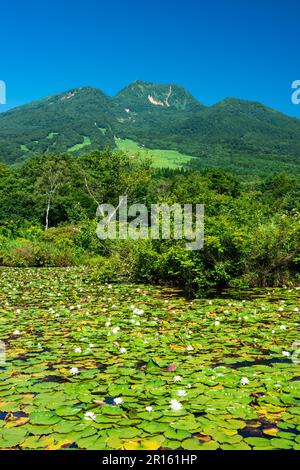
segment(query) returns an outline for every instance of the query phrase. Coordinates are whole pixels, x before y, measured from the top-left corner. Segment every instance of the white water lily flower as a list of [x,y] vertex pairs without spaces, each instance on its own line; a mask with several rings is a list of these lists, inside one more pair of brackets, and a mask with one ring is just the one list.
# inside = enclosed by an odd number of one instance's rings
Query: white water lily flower
[[293,311],[297,313],[298,311],[299,313],[299,310],[296,306],[296,309],[295,307]]
[[178,390],[177,392],[177,396],[181,397],[186,396],[186,391],[182,389],[183,390]]
[[59,318],[60,316],[59,312],[58,314],[57,312],[55,315],[56,318]]
[[91,342],[89,345],[89,348],[93,348],[94,346],[93,342],[92,344]]
[[182,381],[182,377],[178,375],[176,376],[175,376],[173,380],[175,381],[173,382],[177,382]]
[[181,403],[177,400],[176,399],[172,399],[169,403],[170,403],[171,410],[174,411],[180,411],[183,407]]
[[110,327],[111,325],[111,323],[109,321],[105,323],[106,328],[107,327]]
[[96,414],[92,412],[86,412],[84,416],[84,419],[88,421],[95,421],[96,419]]
[[14,336],[18,336],[22,334],[21,333],[19,330],[15,330],[13,333]]
[[286,351],[282,351],[282,356],[287,357],[289,357],[291,355],[290,352]]
[[74,348],[74,352],[77,353],[81,353],[82,351],[83,350],[79,347],[75,347],[77,348]]
[[121,347],[119,351],[120,353],[121,354],[125,354],[127,351],[127,349],[123,347],[122,348]]
[[134,314],[142,316],[144,314],[144,310],[143,309],[135,308],[134,307],[133,312]]
[[280,312],[282,312],[284,310],[283,307],[279,307],[278,310]]
[[115,334],[119,332],[120,331],[120,327],[116,327],[112,329],[112,333]]
[[243,318],[244,320],[248,320],[249,317],[248,316],[244,316]]
[[120,397],[114,399],[114,403],[117,405],[119,405],[123,403],[123,399]]
[[240,381],[241,385],[245,385],[249,384],[250,381],[249,380],[247,377],[242,377]]
[[191,345],[188,345],[186,348],[187,351],[193,351],[194,349],[195,348]]
[[150,414],[153,410],[153,407],[151,406],[146,406],[145,410],[146,408],[146,412],[147,410]]
[[272,334],[275,334],[275,330],[272,330]]
[[215,326],[219,326],[220,325],[220,321],[216,320],[218,321],[215,321],[214,325],[215,323]]
[[285,325],[281,325],[280,328],[280,330],[286,330],[286,326]]
[[74,367],[70,369],[70,371],[71,375],[75,375],[79,374],[79,369],[76,367]]

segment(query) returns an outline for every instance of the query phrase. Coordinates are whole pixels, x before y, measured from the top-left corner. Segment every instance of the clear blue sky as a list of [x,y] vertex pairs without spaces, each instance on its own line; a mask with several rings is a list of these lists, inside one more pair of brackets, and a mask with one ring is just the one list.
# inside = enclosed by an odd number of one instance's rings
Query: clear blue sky
[[1,110],[75,87],[88,85],[97,87],[111,95],[134,80],[138,79],[163,83],[178,83],[185,87],[204,104],[210,105],[226,97],[234,97],[259,101],[286,113],[300,118],[300,106],[291,105],[291,83],[300,78],[300,2],[295,0],[114,0],[67,0],[19,1],[11,0],[0,4],[0,79],[7,83],[7,107],[1,106]]

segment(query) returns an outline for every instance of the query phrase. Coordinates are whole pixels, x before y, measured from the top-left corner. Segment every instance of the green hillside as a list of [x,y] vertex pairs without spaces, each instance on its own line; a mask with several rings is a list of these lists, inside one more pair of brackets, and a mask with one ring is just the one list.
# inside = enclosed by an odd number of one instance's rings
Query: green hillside
[[[15,163],[27,158],[33,154],[72,151],[80,150],[86,146],[81,144],[89,139],[91,149],[101,148],[114,145],[113,134],[110,130],[110,125],[112,118],[110,99],[99,90],[91,88],[80,88],[65,93],[52,96],[40,101],[16,108],[0,115],[0,158],[8,163]],[[103,134],[99,128],[107,128],[107,132]]]

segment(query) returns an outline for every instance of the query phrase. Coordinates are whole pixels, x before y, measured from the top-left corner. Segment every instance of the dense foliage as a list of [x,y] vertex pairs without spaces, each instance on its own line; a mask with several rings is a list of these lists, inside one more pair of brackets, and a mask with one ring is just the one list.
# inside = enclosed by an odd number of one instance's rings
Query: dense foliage
[[[231,286],[266,286],[291,284],[299,280],[300,224],[300,179],[296,176],[279,174],[255,181],[244,181],[220,169],[198,170],[153,170],[149,161],[135,159],[124,153],[107,150],[73,158],[66,154],[35,157],[16,169],[0,165],[0,263],[4,266],[68,266],[84,263],[94,267],[97,278],[108,281],[129,279],[136,281],[177,285],[195,292],[210,288],[221,288]],[[95,215],[98,204],[103,202],[118,205],[119,195],[127,195],[129,204],[139,202],[149,207],[154,203],[205,204],[205,241],[203,250],[193,252],[186,250],[185,241],[137,240],[100,241],[95,234],[97,219]]]

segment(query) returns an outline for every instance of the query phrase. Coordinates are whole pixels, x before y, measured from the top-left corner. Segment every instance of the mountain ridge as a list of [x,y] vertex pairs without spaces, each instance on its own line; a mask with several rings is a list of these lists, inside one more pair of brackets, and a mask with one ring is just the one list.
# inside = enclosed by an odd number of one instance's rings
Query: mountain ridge
[[0,159],[7,163],[18,163],[37,153],[62,152],[78,153],[89,150],[101,149],[106,146],[115,147],[115,137],[131,139],[150,148],[171,149],[199,157],[222,152],[233,157],[242,154],[247,158],[256,153],[274,158],[289,158],[298,162],[300,157],[300,120],[291,117],[257,102],[230,97],[226,98],[211,106],[205,106],[190,94],[188,90],[176,84],[158,84],[136,80],[111,97],[97,88],[88,86],[73,88],[62,93],[57,93],[36,101],[22,105],[0,114]]

